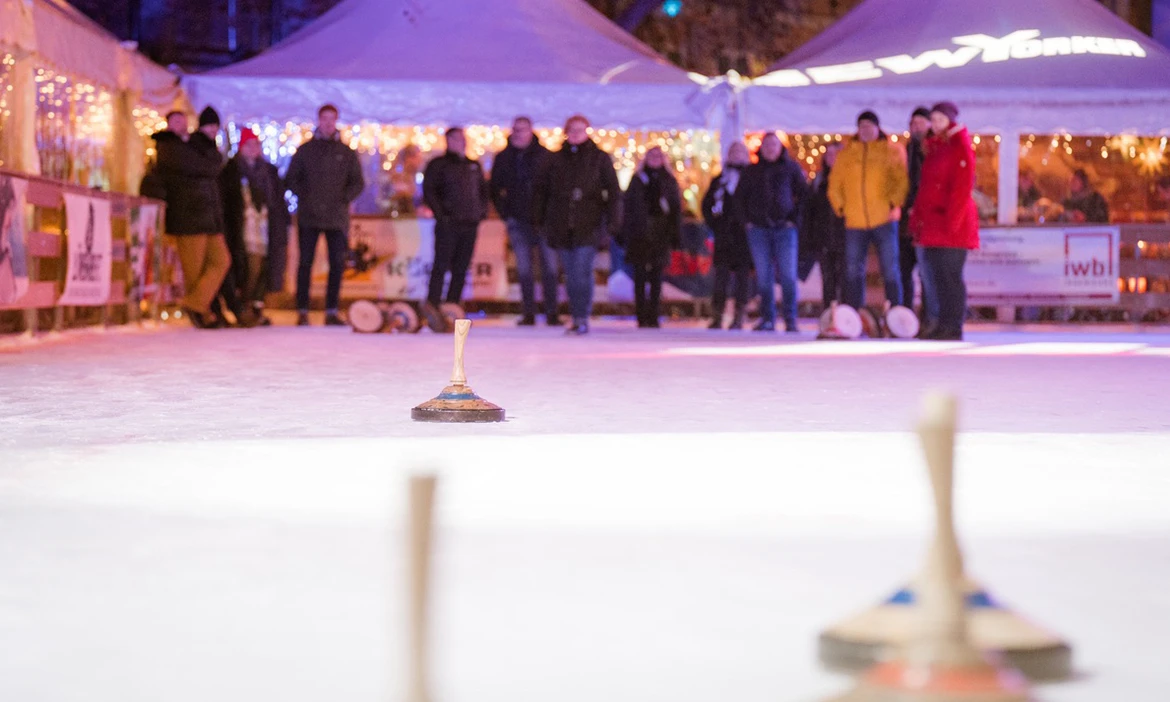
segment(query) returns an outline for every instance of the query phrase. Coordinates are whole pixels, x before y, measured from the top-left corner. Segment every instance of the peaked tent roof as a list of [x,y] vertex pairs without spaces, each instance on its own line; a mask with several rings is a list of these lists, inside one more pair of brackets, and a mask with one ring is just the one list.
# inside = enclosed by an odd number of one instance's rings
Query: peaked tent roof
[[976,8],[967,0],[866,0],[834,25],[772,67],[771,72],[753,82],[745,94],[748,128],[785,128],[795,131],[853,130],[857,112],[874,108],[887,122],[902,125],[916,105],[952,100],[960,107],[960,119],[977,132],[1026,131],[1045,133],[1105,134],[1131,132],[1150,134],[1170,133],[1165,115],[1170,107],[1170,52],[1114,15],[1094,0],[985,0]]
[[158,107],[169,107],[179,95],[177,77],[132,49],[122,45],[117,38],[64,0],[35,0],[31,3],[21,0],[0,0],[0,43],[35,53],[50,67],[87,79],[110,89],[129,89],[140,91],[144,101]]
[[530,114],[537,122],[558,124],[574,112],[584,113],[598,126],[698,126],[702,119],[684,102],[697,88],[687,74],[620,29],[582,0],[346,0],[300,32],[250,60],[186,79],[199,104],[213,104],[223,115],[242,120],[312,118],[322,102],[337,103],[344,119],[406,124],[507,123],[517,114]]

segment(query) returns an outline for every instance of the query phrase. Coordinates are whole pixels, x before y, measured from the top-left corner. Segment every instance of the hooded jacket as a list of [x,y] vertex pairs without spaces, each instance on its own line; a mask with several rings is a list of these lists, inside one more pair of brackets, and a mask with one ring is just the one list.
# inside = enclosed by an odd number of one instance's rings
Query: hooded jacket
[[909,189],[907,166],[900,149],[885,137],[867,143],[854,138],[839,154],[829,179],[828,197],[838,215],[844,217],[847,229],[868,230],[890,223],[892,210],[905,204]]
[[917,244],[926,247],[938,247],[975,249],[979,247],[979,224],[978,213],[972,193],[975,181],[975,155],[966,127],[954,124],[946,133],[931,136],[926,142],[921,184],[911,216],[911,235]]
[[194,132],[186,142],[177,134],[168,130],[156,133],[153,137],[156,143],[157,155],[155,164],[142,181],[142,195],[162,199],[166,204],[165,222],[167,234],[178,236],[202,234],[222,234],[224,229],[222,206],[217,179],[224,162],[213,141],[200,132]]
[[341,141],[339,132],[328,138],[315,131],[312,138],[299,147],[293,157],[286,175],[287,187],[298,199],[298,226],[303,229],[334,230],[349,232],[349,205],[364,191],[365,183],[357,153]]
[[609,235],[614,235],[620,227],[622,193],[612,158],[592,141],[588,140],[577,146],[572,146],[567,142],[549,157],[543,176],[537,179],[533,201],[535,224],[542,229],[551,247],[559,249],[568,249],[601,245],[604,233],[600,229],[603,222],[607,225]]

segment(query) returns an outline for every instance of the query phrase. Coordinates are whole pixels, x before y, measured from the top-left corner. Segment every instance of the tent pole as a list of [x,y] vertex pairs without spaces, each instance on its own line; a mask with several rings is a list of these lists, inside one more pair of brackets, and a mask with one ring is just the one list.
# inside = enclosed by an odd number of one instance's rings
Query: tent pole
[[[998,153],[998,176],[997,221],[1000,226],[1012,226],[1018,223],[1020,148],[1020,133],[1013,130],[1005,130],[1000,133]],[[1009,323],[1015,320],[1016,310],[1014,306],[1007,305],[997,307],[997,320],[1002,323]]]
[[1020,159],[1019,132],[1008,130],[1001,132],[998,153],[998,214],[997,221],[999,225],[1015,225],[1018,221],[1018,186]]

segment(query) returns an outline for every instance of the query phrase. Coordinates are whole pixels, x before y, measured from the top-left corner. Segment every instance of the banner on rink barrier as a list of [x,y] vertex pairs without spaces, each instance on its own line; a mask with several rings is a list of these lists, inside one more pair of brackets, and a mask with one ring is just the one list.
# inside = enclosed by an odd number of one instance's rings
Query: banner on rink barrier
[[[377,216],[354,216],[351,220],[346,266],[343,277],[341,294],[344,299],[425,299],[432,267],[434,248],[434,219],[399,219]],[[464,299],[487,300],[504,300],[508,294],[506,233],[502,220],[487,220],[480,225],[464,292]],[[324,296],[328,269],[326,248],[323,237],[319,242],[313,266],[311,292],[315,296]],[[288,268],[294,276],[296,268],[294,263]]]
[[26,254],[26,227],[25,223],[26,195],[28,181],[0,173],[0,305],[13,304],[28,292],[29,284],[28,260]]
[[109,299],[111,287],[112,261],[111,207],[108,200],[92,198],[80,194],[65,193],[68,257],[65,289],[58,305],[95,306],[104,305]]
[[1071,306],[1108,306],[1120,302],[1119,285],[1120,228],[1114,225],[1066,227],[1021,227],[987,228],[980,231],[981,247],[969,254],[965,270],[969,305]]

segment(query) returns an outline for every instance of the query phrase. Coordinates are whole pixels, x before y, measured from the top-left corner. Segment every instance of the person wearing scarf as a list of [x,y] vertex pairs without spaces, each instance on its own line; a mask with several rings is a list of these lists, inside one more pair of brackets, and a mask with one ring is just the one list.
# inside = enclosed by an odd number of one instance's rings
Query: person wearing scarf
[[639,328],[659,328],[662,276],[671,250],[679,247],[681,240],[681,195],[678,183],[667,167],[667,160],[661,148],[653,147],[646,152],[642,166],[632,179],[625,193],[625,210],[620,243],[627,248],[626,258],[633,268],[635,305]]
[[734,276],[734,290],[735,310],[733,319],[728,328],[734,330],[742,329],[745,309],[750,295],[750,278],[752,270],[751,252],[748,243],[744,215],[734,196],[750,159],[749,151],[743,142],[735,142],[729,148],[725,168],[712,182],[702,202],[703,219],[712,232],[714,241],[713,261],[714,271],[711,329],[721,329],[729,284]]

